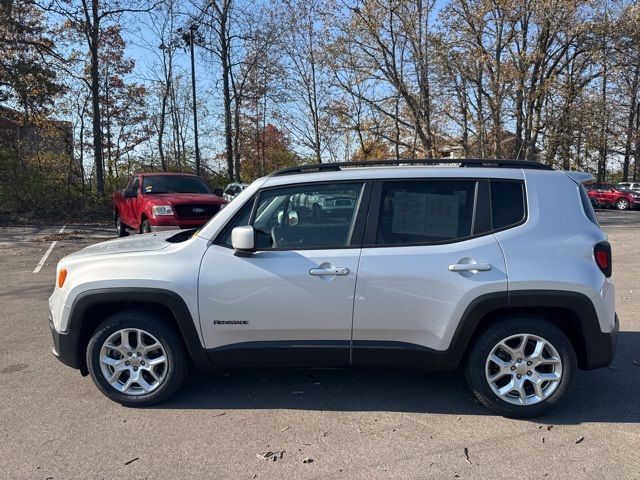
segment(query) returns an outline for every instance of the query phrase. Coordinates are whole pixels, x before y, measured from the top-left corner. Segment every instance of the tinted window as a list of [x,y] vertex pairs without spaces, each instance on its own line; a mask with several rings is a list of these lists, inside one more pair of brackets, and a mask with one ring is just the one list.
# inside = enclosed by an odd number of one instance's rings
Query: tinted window
[[523,182],[515,181],[507,181],[491,180],[491,193],[492,225],[493,229],[498,229],[510,226],[519,223],[524,219],[525,213],[524,190]]
[[596,216],[590,199],[583,185],[579,185],[579,190],[581,202],[585,214],[590,221],[597,225],[598,225],[597,217]]
[[407,181],[387,182],[383,184],[376,240],[376,244],[385,245],[433,243],[462,239],[471,235],[476,184],[476,181],[440,181],[426,180],[424,181]]
[[164,175],[156,176],[144,176],[142,194],[155,194],[178,193],[192,193],[211,194],[210,190],[201,178],[196,176]]

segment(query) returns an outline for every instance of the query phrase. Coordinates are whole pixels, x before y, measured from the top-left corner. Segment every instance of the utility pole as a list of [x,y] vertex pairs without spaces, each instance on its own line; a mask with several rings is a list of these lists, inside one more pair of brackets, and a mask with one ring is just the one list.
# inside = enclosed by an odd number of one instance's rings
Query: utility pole
[[200,175],[200,153],[198,139],[198,129],[196,103],[196,90],[195,69],[194,46],[194,32],[197,28],[196,24],[191,24],[189,28],[190,35],[189,38],[191,61],[192,87],[193,115],[194,130],[195,152],[196,175]]

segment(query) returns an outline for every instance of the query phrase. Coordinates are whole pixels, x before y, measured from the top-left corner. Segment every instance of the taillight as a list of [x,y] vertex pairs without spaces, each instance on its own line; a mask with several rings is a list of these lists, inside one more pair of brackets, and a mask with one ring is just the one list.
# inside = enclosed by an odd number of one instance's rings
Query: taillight
[[612,273],[612,253],[610,243],[602,241],[604,242],[600,242],[594,246],[594,258],[596,263],[600,269],[606,277],[610,277]]

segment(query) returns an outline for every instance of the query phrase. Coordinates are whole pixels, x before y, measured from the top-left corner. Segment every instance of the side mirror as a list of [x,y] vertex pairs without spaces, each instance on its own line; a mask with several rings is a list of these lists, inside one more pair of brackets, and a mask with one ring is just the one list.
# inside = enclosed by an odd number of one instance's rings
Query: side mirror
[[235,227],[232,231],[231,237],[232,245],[235,251],[235,255],[242,256],[250,256],[255,250],[255,232],[253,227],[249,225],[245,226]]
[[136,198],[137,196],[137,191],[135,190],[129,189],[125,189],[124,194],[125,198]]
[[[289,211],[288,214],[288,218],[287,223],[289,226],[293,226],[298,225],[299,221],[298,215],[297,211]],[[283,224],[283,212],[279,212],[277,217],[279,226]]]
[[213,191],[214,195],[219,196],[217,197],[222,197],[224,193],[224,192],[222,188],[215,188]]

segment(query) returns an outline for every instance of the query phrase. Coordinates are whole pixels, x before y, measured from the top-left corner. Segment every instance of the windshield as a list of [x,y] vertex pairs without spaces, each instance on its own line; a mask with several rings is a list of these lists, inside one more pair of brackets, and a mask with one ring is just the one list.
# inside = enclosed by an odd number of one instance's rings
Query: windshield
[[196,176],[187,176],[160,175],[156,176],[145,176],[143,179],[143,186],[142,190],[143,194],[155,194],[178,193],[187,193],[210,194],[210,190],[201,178]]

